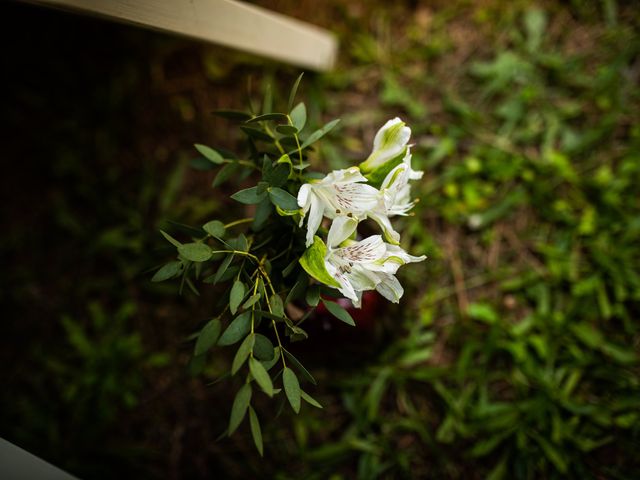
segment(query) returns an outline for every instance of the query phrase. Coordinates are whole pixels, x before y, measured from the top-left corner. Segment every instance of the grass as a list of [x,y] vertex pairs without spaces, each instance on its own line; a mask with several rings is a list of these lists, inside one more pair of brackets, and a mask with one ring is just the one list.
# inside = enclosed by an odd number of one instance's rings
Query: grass
[[[340,478],[632,478],[640,466],[636,452],[640,439],[640,372],[638,362],[640,287],[640,98],[640,39],[636,14],[622,2],[437,2],[432,5],[328,2],[313,20],[337,31],[342,47],[339,69],[326,75],[307,75],[301,91],[314,121],[342,117],[342,129],[322,145],[314,160],[322,169],[342,167],[364,158],[376,129],[387,119],[398,114],[413,128],[414,164],[425,171],[414,216],[403,219],[407,248],[430,257],[425,263],[405,268],[403,304],[381,312],[370,329],[318,335],[304,346],[322,388],[311,393],[326,407],[265,425],[265,460],[255,455],[248,429],[230,440],[214,441],[226,424],[230,394],[223,383],[205,386],[218,370],[215,362],[189,366],[189,336],[206,317],[213,296],[177,298],[163,286],[151,285],[144,271],[163,260],[157,229],[165,219],[194,223],[227,206],[210,190],[208,174],[189,170],[190,142],[235,148],[235,134],[207,113],[214,108],[244,108],[243,83],[251,73],[262,84],[288,85],[297,72],[236,54],[104,25],[102,33],[119,41],[108,64],[118,74],[112,79],[88,68],[75,110],[56,105],[67,121],[54,125],[39,105],[52,106],[48,86],[66,87],[63,63],[53,50],[40,66],[28,65],[40,83],[16,82],[13,87],[20,101],[6,111],[12,130],[46,131],[43,142],[30,144],[26,155],[41,166],[18,168],[26,190],[8,202],[10,233],[2,236],[3,251],[14,252],[3,288],[13,320],[3,352],[9,387],[1,397],[1,424],[9,439],[87,478],[109,478],[124,471],[151,478],[207,477]],[[281,2],[281,11],[308,19],[309,2]],[[52,207],[25,208],[42,192],[52,200]],[[123,379],[95,390],[94,375]],[[104,329],[104,316],[112,316],[118,339]],[[190,378],[187,372],[202,367],[204,377]],[[57,64],[58,80],[45,78]],[[79,49],[69,40],[68,55]],[[46,348],[51,337],[60,347]],[[20,116],[25,107],[31,124]]]

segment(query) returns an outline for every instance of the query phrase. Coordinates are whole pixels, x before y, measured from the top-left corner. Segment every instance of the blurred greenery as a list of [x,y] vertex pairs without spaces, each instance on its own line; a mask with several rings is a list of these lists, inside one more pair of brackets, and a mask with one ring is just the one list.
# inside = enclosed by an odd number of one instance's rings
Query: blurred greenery
[[[414,216],[402,219],[405,247],[430,259],[404,273],[406,292],[401,306],[374,310],[354,334],[322,324],[301,349],[320,387],[312,393],[325,407],[263,424],[265,459],[257,457],[246,424],[230,439],[215,441],[225,428],[233,389],[215,381],[231,355],[189,364],[192,334],[207,321],[217,292],[178,296],[170,286],[150,283],[151,271],[167,257],[158,228],[181,229],[167,220],[194,224],[233,205],[213,189],[211,174],[189,168],[195,142],[234,150],[238,137],[225,122],[209,115],[213,109],[244,109],[249,76],[256,99],[270,83],[280,103],[298,71],[250,56],[93,20],[16,4],[2,5],[11,27],[3,32],[10,94],[2,118],[7,136],[2,183],[2,301],[6,330],[0,356],[5,384],[0,397],[0,435],[84,478],[106,478],[133,473],[144,478],[457,478],[522,479],[545,478],[635,478],[640,467],[640,366],[638,361],[640,296],[640,18],[631,2],[545,1],[325,2],[263,1],[262,5],[333,29],[341,41],[340,65],[332,73],[306,76],[300,91],[315,126],[340,116],[342,128],[322,142],[312,161],[322,169],[345,167],[365,158],[377,127],[397,114],[413,128],[414,166],[425,171]],[[17,33],[26,19],[35,24],[30,39]],[[275,415],[268,403],[256,404],[260,419]]]

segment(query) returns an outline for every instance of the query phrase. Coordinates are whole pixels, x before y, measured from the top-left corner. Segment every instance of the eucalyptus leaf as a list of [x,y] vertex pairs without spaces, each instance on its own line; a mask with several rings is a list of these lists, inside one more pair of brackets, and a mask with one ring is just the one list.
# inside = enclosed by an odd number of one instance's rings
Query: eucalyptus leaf
[[216,343],[220,334],[221,328],[221,324],[220,320],[216,318],[209,321],[202,329],[197,339],[194,350],[194,355],[198,356],[203,354],[213,347]]
[[349,313],[341,306],[335,302],[330,301],[322,299],[322,301],[326,308],[332,315],[348,325],[355,326],[355,322]]
[[273,210],[271,202],[269,198],[265,197],[257,206],[252,225],[252,230],[257,232],[261,230],[266,224]]
[[259,333],[255,335],[254,354],[259,360],[264,361],[269,361],[273,359],[275,352],[274,347],[270,339],[263,335]]
[[285,300],[285,305],[290,303],[302,297],[307,289],[308,283],[308,277],[303,272],[289,292]]
[[241,344],[237,351],[232,363],[231,374],[234,375],[240,369],[251,353],[254,346],[255,340],[255,334],[249,334]]
[[211,249],[208,245],[201,243],[191,243],[180,245],[178,248],[178,253],[184,258],[190,261],[197,262],[203,262],[208,260],[212,257],[213,253]]
[[261,294],[259,293],[254,294],[256,295],[251,295],[247,300],[242,306],[243,309],[247,309],[254,305],[261,298]]
[[310,395],[304,391],[300,389],[301,398],[311,405],[317,408],[322,409],[323,409],[322,405]]
[[228,326],[218,340],[218,345],[225,346],[231,345],[237,342],[249,333],[251,324],[251,311],[246,311],[237,316]]
[[153,282],[159,282],[167,280],[176,276],[181,272],[182,268],[182,262],[178,261],[173,261],[166,264],[159,269],[153,276],[151,280]]
[[300,409],[301,397],[301,391],[298,379],[294,372],[289,367],[285,367],[282,374],[284,388],[286,396],[291,406],[295,413],[299,413]]
[[271,200],[274,204],[284,210],[298,210],[299,208],[298,203],[296,198],[288,192],[280,188],[274,187],[269,190],[269,196]]
[[224,158],[215,150],[205,145],[199,144],[194,144],[195,148],[208,160],[215,164],[220,164],[224,163]]
[[237,279],[234,283],[230,292],[229,303],[230,311],[234,316],[236,312],[245,295],[245,286],[243,282]]
[[269,185],[273,187],[281,187],[286,183],[289,176],[290,170],[290,166],[286,164],[278,164],[263,175],[263,177],[265,182]]
[[263,121],[286,121],[287,119],[286,114],[280,113],[265,113],[267,114],[260,115],[252,118],[245,123],[253,123]]
[[231,411],[228,431],[228,435],[232,435],[241,423],[244,418],[250,403],[252,394],[251,384],[247,383],[242,386],[235,396]]
[[274,139],[269,135],[261,130],[254,128],[246,126],[241,126],[241,130],[251,138],[255,140],[263,141],[268,142],[273,142]]
[[313,384],[316,385],[317,383],[315,379],[311,374],[300,362],[296,357],[287,350],[283,348],[284,355],[286,355],[290,362],[299,372],[299,373]]
[[301,150],[309,146],[317,141],[331,131],[340,121],[340,119],[336,119],[329,122],[320,129],[314,132],[305,140],[301,146]]
[[250,427],[254,443],[260,455],[263,456],[263,442],[260,424],[256,413],[254,409],[249,405],[249,411]]
[[246,204],[256,204],[263,200],[265,196],[265,191],[260,192],[260,188],[256,186],[241,190],[231,195],[231,198],[239,202]]
[[178,241],[170,235],[162,230],[160,230],[160,232],[167,241],[176,247],[180,247],[182,244],[182,243]]
[[273,294],[269,300],[269,304],[272,312],[275,316],[280,317],[284,317],[284,306],[281,297],[277,294]]
[[296,135],[298,134],[298,130],[295,126],[287,125],[279,125],[276,127],[276,131],[281,134],[286,135]]
[[291,120],[293,124],[298,131],[301,131],[304,127],[306,123],[307,117],[307,113],[305,103],[301,102],[292,109],[290,114]]
[[234,257],[234,255],[233,254],[229,254],[223,261],[220,265],[215,275],[213,280],[213,284],[214,284],[218,283],[224,276],[226,272]]
[[304,72],[302,72],[297,78],[294,83],[291,90],[289,95],[288,106],[288,111],[291,111],[300,83],[304,74]]
[[235,176],[240,168],[240,164],[233,162],[235,163],[229,163],[223,166],[218,173],[214,179],[212,183],[212,187],[217,187],[219,186],[231,178]]
[[250,371],[256,382],[261,388],[269,397],[273,397],[273,385],[270,376],[267,371],[264,367],[257,359],[252,357],[249,361]]
[[222,222],[217,220],[212,221],[208,222],[202,227],[205,232],[212,236],[221,238],[224,237],[226,229]]
[[307,304],[312,307],[316,307],[318,305],[320,298],[320,288],[316,285],[312,285],[307,289],[306,293],[306,297],[305,299]]

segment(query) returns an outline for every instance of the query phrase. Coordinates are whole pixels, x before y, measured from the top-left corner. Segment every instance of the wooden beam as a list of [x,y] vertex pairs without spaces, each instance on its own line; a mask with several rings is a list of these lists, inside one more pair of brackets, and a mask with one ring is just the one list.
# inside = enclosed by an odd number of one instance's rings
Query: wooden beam
[[314,70],[328,70],[333,66],[337,52],[337,40],[330,32],[314,26],[259,7],[232,0],[26,0],[32,3],[99,16],[118,21],[227,46]]

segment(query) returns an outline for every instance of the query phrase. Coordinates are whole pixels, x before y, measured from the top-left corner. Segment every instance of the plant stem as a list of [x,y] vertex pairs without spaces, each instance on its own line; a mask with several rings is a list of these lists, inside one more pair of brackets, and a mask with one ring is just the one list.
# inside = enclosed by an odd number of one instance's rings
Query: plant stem
[[248,218],[246,218],[234,221],[224,225],[225,229],[238,225],[245,223],[248,223],[254,220],[253,216]]

